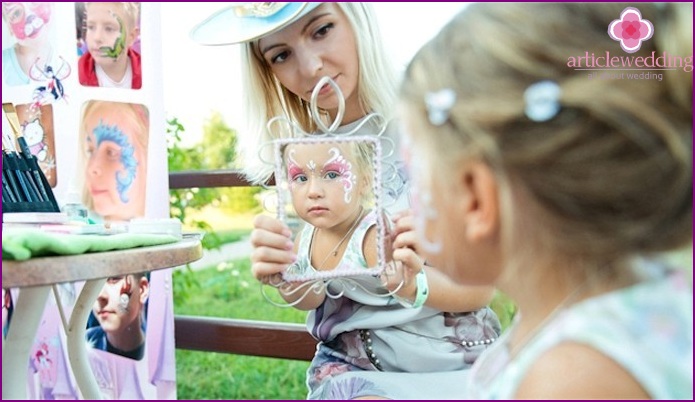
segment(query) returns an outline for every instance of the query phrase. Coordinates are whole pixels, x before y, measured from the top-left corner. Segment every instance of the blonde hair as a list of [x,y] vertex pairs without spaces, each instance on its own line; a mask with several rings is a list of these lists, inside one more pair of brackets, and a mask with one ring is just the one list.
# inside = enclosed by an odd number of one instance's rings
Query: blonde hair
[[[314,132],[317,128],[310,115],[308,103],[282,86],[265,60],[257,54],[256,42],[243,44],[241,49],[243,90],[247,101],[245,102],[248,129],[239,133],[240,153],[243,159],[244,172],[249,180],[255,183],[264,183],[272,174],[272,167],[261,162],[258,154],[263,144],[272,139],[265,129],[268,120],[276,116],[284,116],[296,122],[307,132]],[[393,108],[396,98],[396,74],[383,46],[375,14],[371,5],[367,3],[336,3],[345,15],[352,27],[356,40],[359,63],[359,79],[357,89],[361,106],[366,114],[373,112],[379,113],[388,119],[393,113]],[[263,159],[270,160],[269,154]]]
[[[681,71],[664,71],[665,81],[616,79],[612,80],[589,79],[586,74],[568,67],[568,57],[606,53],[626,55],[607,33],[607,27],[627,5],[566,3],[562,4],[476,4],[463,11],[417,54],[407,71],[401,92],[409,119],[415,123],[411,134],[432,162],[433,170],[471,158],[485,162],[497,175],[500,193],[503,245],[508,263],[518,266],[520,261],[551,254],[595,265],[599,263],[617,268],[633,256],[670,250],[692,243],[692,74]],[[681,51],[692,55],[692,4],[661,4],[640,3],[639,9],[655,26],[654,40],[645,41],[636,56]],[[534,122],[525,116],[524,91],[533,83],[549,79],[560,85],[560,111],[548,122]],[[458,98],[441,127],[429,124],[424,95],[451,87]]]
[[[138,27],[140,12],[141,2],[113,2],[110,4],[115,4],[120,6],[126,18],[126,23],[128,27],[128,31]],[[85,2],[85,13],[88,13],[87,9],[91,2]]]
[[[147,149],[149,138],[149,111],[145,106],[138,104],[115,102],[110,101],[90,100],[83,105],[79,129],[80,134],[79,143],[80,148],[78,153],[80,156],[79,170],[83,175],[87,168],[89,159],[86,153],[85,144],[89,134],[86,119],[101,108],[111,109],[121,107],[125,113],[130,113],[130,117],[123,116],[123,118],[130,118],[136,123],[136,134],[132,140],[138,144],[143,149]],[[84,205],[90,210],[94,210],[94,204],[89,190],[84,184],[82,187],[82,200]]]

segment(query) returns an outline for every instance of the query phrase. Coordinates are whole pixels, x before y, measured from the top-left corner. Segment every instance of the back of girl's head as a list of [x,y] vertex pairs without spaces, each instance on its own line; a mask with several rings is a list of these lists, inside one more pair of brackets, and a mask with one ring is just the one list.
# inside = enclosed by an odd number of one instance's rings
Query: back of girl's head
[[[585,260],[616,260],[636,254],[666,251],[692,242],[692,4],[638,4],[643,18],[653,22],[654,34],[637,53],[627,54],[606,32],[611,21],[619,19],[626,4],[475,4],[462,12],[419,52],[408,69],[402,91],[412,138],[425,148],[435,168],[471,157],[487,163],[499,178],[503,216],[503,234],[513,253],[520,248],[512,239],[529,239],[546,250],[553,250]],[[571,57],[604,56],[608,53],[619,58],[670,55],[681,59],[682,65],[674,71],[657,71],[664,79],[628,79],[629,71],[615,71],[622,79],[589,78],[587,71],[577,71],[567,64]],[[525,113],[524,93],[532,84],[548,79],[559,86],[558,112],[545,121],[532,121]],[[450,87],[457,96],[442,125],[430,123],[425,96]]]
[[[248,178],[255,183],[267,181],[273,169],[260,162],[257,153],[263,143],[271,139],[265,128],[267,121],[272,117],[284,115],[296,122],[307,132],[313,132],[318,129],[311,117],[308,103],[285,89],[275,78],[268,64],[257,51],[257,42],[243,43],[241,52],[242,66],[242,78],[248,129],[241,133],[240,142],[244,170]],[[375,13],[369,3],[358,3],[336,3],[345,14],[355,34],[359,61],[359,72],[358,91],[361,105],[366,114],[370,112],[380,113],[387,118],[393,115],[394,104],[396,99],[396,75],[387,53],[384,49]]]

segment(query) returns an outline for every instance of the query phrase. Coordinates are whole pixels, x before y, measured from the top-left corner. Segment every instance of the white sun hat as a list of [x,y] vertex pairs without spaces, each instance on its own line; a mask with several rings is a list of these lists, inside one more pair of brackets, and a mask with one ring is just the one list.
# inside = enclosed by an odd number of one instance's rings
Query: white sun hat
[[193,40],[203,45],[226,45],[242,43],[252,41],[274,32],[278,31],[298,20],[322,3],[292,2],[248,2],[244,3],[231,3],[226,7],[216,12],[193,28],[190,35]]

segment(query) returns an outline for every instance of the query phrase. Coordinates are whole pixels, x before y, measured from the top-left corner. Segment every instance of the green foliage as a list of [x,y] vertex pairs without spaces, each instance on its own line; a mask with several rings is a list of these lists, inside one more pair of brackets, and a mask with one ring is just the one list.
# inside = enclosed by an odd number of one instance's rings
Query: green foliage
[[[310,362],[192,351],[176,350],[177,388],[178,398],[187,400],[210,399],[305,399],[307,392],[305,384],[306,370]],[[258,281],[253,278],[248,258],[222,262],[216,266],[197,271],[176,271],[174,278],[174,292],[175,314],[180,315],[191,315],[301,323],[305,321],[306,313],[293,308],[281,308],[268,303],[261,293]],[[194,276],[200,285],[197,292],[190,293],[184,302],[179,296],[179,279]]]
[[[175,118],[167,121],[168,126],[166,129],[167,134],[168,160],[169,172],[204,170],[204,165],[202,158],[202,148],[199,146],[192,148],[184,148],[180,145],[185,128]],[[211,203],[219,197],[215,189],[202,189],[194,188],[192,189],[182,189],[170,190],[170,216],[178,219],[185,225],[199,228],[208,231],[212,229],[207,223],[188,219],[187,213],[193,210],[200,209]]]
[[297,400],[306,399],[307,391],[305,381],[306,371],[310,362],[285,360],[268,358],[182,350],[176,350],[177,372],[177,387],[178,399],[193,400],[247,400]]
[[[214,113],[205,126],[202,143],[189,148],[182,147],[181,143],[185,128],[176,118],[167,121],[168,163],[170,172],[230,169],[235,166],[237,136],[237,132],[226,125],[219,113]],[[170,190],[170,215],[180,220],[184,225],[201,229],[212,234],[207,236],[203,246],[207,248],[213,248],[219,246],[214,234],[214,229],[206,222],[193,219],[188,216],[193,211],[198,211],[210,205],[216,207],[222,208],[230,213],[253,213],[260,212],[260,206],[255,196],[262,189],[258,187],[242,187],[240,188],[202,188],[180,189]]]
[[497,291],[491,303],[490,302],[490,307],[497,315],[500,321],[501,325],[502,331],[505,331],[510,325],[517,310],[516,306],[512,300],[505,294],[499,291]]
[[214,112],[203,127],[203,138],[202,142],[204,145],[203,149],[204,163],[205,168],[210,169],[230,169],[235,167],[236,157],[237,132],[226,125],[220,113]]

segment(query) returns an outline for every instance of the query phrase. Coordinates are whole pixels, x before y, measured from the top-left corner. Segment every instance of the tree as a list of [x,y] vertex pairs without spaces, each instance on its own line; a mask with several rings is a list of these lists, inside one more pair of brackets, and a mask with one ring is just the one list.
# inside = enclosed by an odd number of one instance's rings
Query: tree
[[230,169],[235,167],[237,135],[237,132],[226,125],[220,113],[215,111],[207,121],[203,129],[202,149],[204,158],[203,163],[206,169]]

